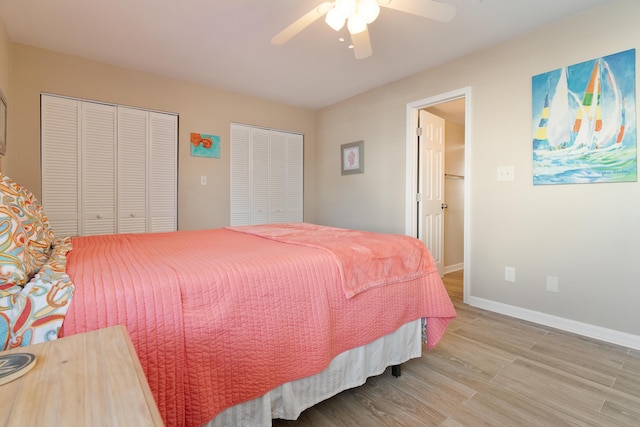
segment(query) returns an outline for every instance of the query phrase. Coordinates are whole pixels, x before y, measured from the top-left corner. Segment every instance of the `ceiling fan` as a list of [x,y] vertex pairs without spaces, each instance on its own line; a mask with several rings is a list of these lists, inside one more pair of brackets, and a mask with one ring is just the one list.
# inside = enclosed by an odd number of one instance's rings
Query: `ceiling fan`
[[427,18],[442,22],[450,22],[458,12],[456,6],[439,2],[434,0],[337,0],[333,1],[325,1],[295,21],[271,39],[272,45],[282,45],[324,15],[326,23],[337,32],[344,27],[345,21],[351,37],[356,60],[369,57],[372,53],[372,49],[367,26],[377,18],[380,12],[380,6]]

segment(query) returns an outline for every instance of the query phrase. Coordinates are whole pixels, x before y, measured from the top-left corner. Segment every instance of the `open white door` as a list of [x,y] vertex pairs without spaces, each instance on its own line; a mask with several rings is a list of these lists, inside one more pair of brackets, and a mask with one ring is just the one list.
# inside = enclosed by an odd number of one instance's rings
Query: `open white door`
[[444,275],[444,210],[447,206],[444,202],[445,129],[445,120],[422,109],[419,113],[419,125],[422,131],[418,138],[419,152],[419,174],[420,178],[419,185],[419,236],[431,253],[436,263],[440,276]]

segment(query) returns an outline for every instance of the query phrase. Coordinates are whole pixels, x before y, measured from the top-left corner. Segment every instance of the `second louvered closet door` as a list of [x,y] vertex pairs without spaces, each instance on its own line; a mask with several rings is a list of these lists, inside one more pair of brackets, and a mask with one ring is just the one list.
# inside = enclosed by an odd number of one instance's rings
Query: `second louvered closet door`
[[118,106],[118,113],[118,233],[143,233],[147,231],[147,208],[148,204],[147,189],[147,144],[148,138],[147,111]]

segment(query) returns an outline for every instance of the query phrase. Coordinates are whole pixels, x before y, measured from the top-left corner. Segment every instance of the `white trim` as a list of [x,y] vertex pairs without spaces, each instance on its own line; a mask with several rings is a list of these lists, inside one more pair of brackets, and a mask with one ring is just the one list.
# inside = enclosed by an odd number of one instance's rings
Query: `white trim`
[[406,163],[405,167],[406,173],[406,182],[405,187],[406,191],[405,198],[405,234],[410,236],[417,237],[417,228],[416,213],[414,207],[417,203],[416,199],[417,193],[417,173],[416,166],[417,148],[415,143],[417,136],[413,130],[418,128],[418,111],[424,101],[419,101],[413,103],[407,104],[406,115]]
[[93,99],[81,98],[57,94],[43,91],[41,94],[47,96],[67,99],[76,101],[87,102],[95,104],[101,104],[111,106],[120,106],[128,108],[136,109],[148,112],[154,112],[162,114],[166,114],[175,116],[179,116],[179,113],[167,111],[151,109],[143,107],[139,107],[130,105],[110,103],[110,102],[94,100]]
[[459,264],[455,264],[447,266],[444,267],[444,274],[446,274],[458,271],[464,269],[464,263],[457,263]]
[[247,123],[237,122],[231,121],[230,123],[231,125],[235,124],[239,126],[246,126],[254,128],[262,129],[271,131],[275,131],[282,132],[290,134],[300,135],[304,136],[304,133],[299,131],[293,131],[285,129],[276,128],[272,128],[263,126],[253,125]]
[[[435,96],[408,103],[406,109],[406,159],[405,230],[405,234],[412,236],[417,236],[417,221],[415,209],[416,203],[418,173],[417,168],[417,136],[415,130],[418,124],[418,111],[423,108],[440,103],[462,98],[465,98],[465,151],[464,218],[464,269],[470,272],[471,264],[470,248],[471,236],[470,220],[471,216],[471,150],[472,146],[471,133],[472,126],[471,113],[471,87],[465,87]],[[463,300],[465,304],[470,297],[471,283],[470,274],[465,274],[463,281]]]
[[469,305],[523,320],[528,321],[599,340],[633,349],[640,350],[640,336],[626,333],[564,318],[540,312],[501,303],[481,298],[469,296],[468,301]]

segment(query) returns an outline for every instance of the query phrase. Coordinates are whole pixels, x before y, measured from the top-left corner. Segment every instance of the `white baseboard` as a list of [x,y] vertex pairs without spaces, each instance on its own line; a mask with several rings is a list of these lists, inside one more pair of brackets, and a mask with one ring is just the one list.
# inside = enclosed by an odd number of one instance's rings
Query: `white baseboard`
[[444,269],[444,274],[446,274],[464,269],[464,263],[460,263],[458,264],[454,264],[449,266],[445,266]]
[[513,317],[547,326],[625,347],[640,350],[640,336],[609,329],[584,323],[539,312],[480,298],[469,296],[467,303],[472,306]]

